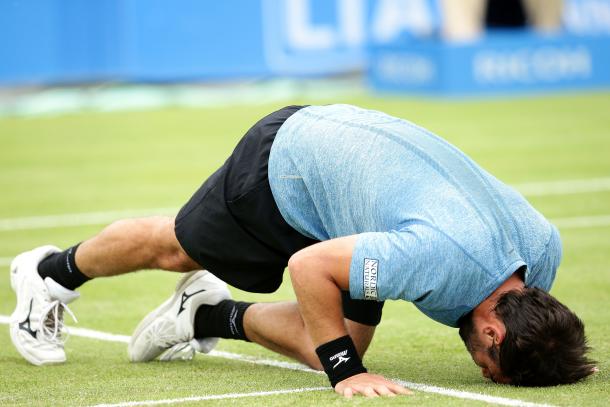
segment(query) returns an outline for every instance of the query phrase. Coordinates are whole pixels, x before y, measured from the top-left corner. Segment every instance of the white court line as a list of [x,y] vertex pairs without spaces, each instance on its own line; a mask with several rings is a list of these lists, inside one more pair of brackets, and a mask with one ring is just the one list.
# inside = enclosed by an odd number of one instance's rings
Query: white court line
[[[72,227],[96,225],[103,225],[122,219],[158,215],[171,215],[176,213],[176,209],[166,208],[156,208],[158,209],[138,210],[110,212],[88,213],[51,216],[0,219],[0,232],[23,230],[44,229],[62,227]],[[551,222],[562,228],[576,228],[605,226],[610,225],[610,215],[598,215],[596,216],[588,216],[550,219]]]
[[[60,227],[69,227],[89,225],[99,225],[106,224],[119,219],[156,215],[174,215],[179,208],[150,208],[146,209],[79,213],[0,219],[0,231],[40,229]],[[518,184],[513,186],[526,196],[541,196],[610,191],[610,178],[597,178],[593,179],[559,180],[555,181]]]
[[[550,405],[534,403],[513,399],[457,390],[417,383],[410,382],[397,379],[394,380],[409,388],[423,392],[438,394],[446,396],[464,399],[480,401],[492,404],[520,407],[554,407]],[[264,359],[222,351],[212,351],[207,355],[210,356],[235,360],[255,364],[319,374],[324,374],[323,372],[317,371],[298,363],[293,363],[275,360]],[[128,343],[130,336],[113,334],[88,329],[69,327],[68,330],[71,335],[106,341],[115,342]],[[155,401],[140,401],[138,402],[129,402],[117,404],[111,404],[105,406],[127,406],[147,404],[155,404]],[[181,399],[159,400],[164,404],[177,403],[191,401],[190,398],[179,398]],[[0,323],[8,324],[11,319],[7,316],[0,315]],[[224,395],[217,396],[200,396],[203,397],[220,397]],[[313,391],[314,388],[310,388],[303,391]],[[255,394],[253,393],[236,393],[239,394]],[[293,392],[296,390],[284,390]],[[236,396],[239,397],[249,397],[247,396]]]
[[[606,227],[610,226],[610,215],[599,215],[593,216],[571,217],[550,219],[549,220],[561,230]],[[0,257],[0,267],[8,267],[14,257]]]
[[260,397],[277,395],[299,393],[315,391],[328,391],[329,387],[314,387],[312,388],[305,388],[281,390],[244,393],[232,393],[216,395],[198,396],[172,399],[156,400],[148,400],[140,401],[124,402],[113,404],[98,404],[90,407],[126,407],[152,405],[175,404],[179,403],[192,402],[211,400],[231,399],[253,397]]
[[610,178],[595,178],[593,179],[584,179],[564,180],[541,182],[536,182],[519,184],[513,185],[517,190],[526,196],[539,196],[556,195],[573,194],[610,191]]
[[572,217],[563,218],[551,219],[551,222],[561,229],[571,229],[586,228],[601,227],[610,226],[610,215],[600,215],[596,216],[592,216]]
[[423,385],[416,383],[408,382],[400,380],[393,380],[398,383],[413,390],[417,390],[430,393],[434,393],[458,398],[486,402],[492,404],[520,407],[554,407],[551,405],[528,402],[516,399],[510,399],[502,397],[493,396],[450,389],[428,385]]
[[151,208],[145,209],[114,211],[78,213],[54,215],[11,218],[0,219],[0,231],[7,231],[66,227],[107,224],[116,220],[130,218],[158,215],[172,215],[177,213],[178,208]]

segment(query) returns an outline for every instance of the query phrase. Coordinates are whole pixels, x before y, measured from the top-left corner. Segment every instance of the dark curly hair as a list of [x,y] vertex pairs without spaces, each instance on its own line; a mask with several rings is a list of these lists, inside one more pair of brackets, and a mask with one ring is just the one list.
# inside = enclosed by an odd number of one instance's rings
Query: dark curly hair
[[[500,345],[486,351],[498,364],[503,375],[510,380],[510,384],[518,386],[547,386],[574,383],[594,373],[595,362],[587,358],[586,354],[590,349],[587,345],[583,322],[571,311],[548,293],[537,288],[526,288],[521,291],[509,291],[500,295],[495,308],[496,316],[505,323],[506,331],[504,339]],[[469,351],[476,348],[472,336],[473,331],[472,312],[460,320],[460,335]]]

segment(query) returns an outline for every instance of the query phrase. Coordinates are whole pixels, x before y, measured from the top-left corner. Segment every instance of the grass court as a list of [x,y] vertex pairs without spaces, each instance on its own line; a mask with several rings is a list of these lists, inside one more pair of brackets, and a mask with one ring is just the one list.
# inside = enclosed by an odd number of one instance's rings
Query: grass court
[[[533,403],[560,406],[607,406],[610,402],[610,93],[579,93],[554,96],[497,100],[448,101],[357,96],[335,100],[387,112],[424,126],[455,144],[495,176],[523,191],[533,205],[559,226],[565,251],[552,294],[582,317],[600,372],[579,384],[549,388],[516,388],[494,384],[483,379],[457,335],[457,331],[428,319],[407,302],[387,302],[384,317],[364,361],[370,371],[401,380],[426,385],[408,397],[344,400],[330,390],[314,389],[329,386],[325,375],[215,356],[197,355],[192,362],[129,364],[126,343],[71,336],[66,345],[68,363],[58,366],[34,367],[21,358],[10,342],[8,325],[0,323],[0,405],[93,405],[196,397],[178,404],[235,405],[379,405],[456,406],[495,403],[499,400],[479,401],[431,392],[432,386],[512,400],[523,406]],[[225,159],[244,132],[261,117],[284,104],[106,113],[85,113],[52,117],[0,118],[0,316],[10,316],[15,304],[9,281],[9,262],[14,255],[45,243],[65,247],[92,236],[121,211],[137,214],[174,213]],[[160,271],[143,272],[89,282],[80,288],[81,298],[70,306],[79,320],[78,327],[129,336],[142,317],[170,295],[179,275]],[[256,359],[288,361],[256,345],[226,340],[216,349]],[[288,280],[274,295],[256,295],[232,290],[235,298],[252,301],[275,301],[295,298]],[[290,101],[283,104],[321,102],[311,99]],[[298,389],[302,392],[262,393]]]

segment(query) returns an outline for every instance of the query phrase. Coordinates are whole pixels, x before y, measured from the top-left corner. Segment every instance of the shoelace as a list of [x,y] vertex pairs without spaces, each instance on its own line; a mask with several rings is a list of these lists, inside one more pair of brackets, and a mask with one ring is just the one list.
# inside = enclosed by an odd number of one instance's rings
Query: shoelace
[[78,322],[75,316],[68,306],[58,300],[55,300],[44,306],[41,312],[41,321],[44,321],[40,326],[40,333],[46,341],[61,345],[68,339],[68,333],[64,334],[64,320],[63,318],[64,310],[70,315],[75,323]]

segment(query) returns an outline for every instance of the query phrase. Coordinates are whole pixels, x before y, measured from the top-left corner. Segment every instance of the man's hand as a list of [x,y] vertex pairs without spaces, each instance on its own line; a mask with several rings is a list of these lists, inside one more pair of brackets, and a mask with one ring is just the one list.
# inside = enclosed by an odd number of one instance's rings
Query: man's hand
[[411,391],[387,379],[382,376],[368,373],[362,373],[350,377],[338,383],[335,387],[335,391],[347,398],[351,398],[355,394],[360,394],[366,397],[388,396],[392,397],[401,394],[408,395],[413,394]]

